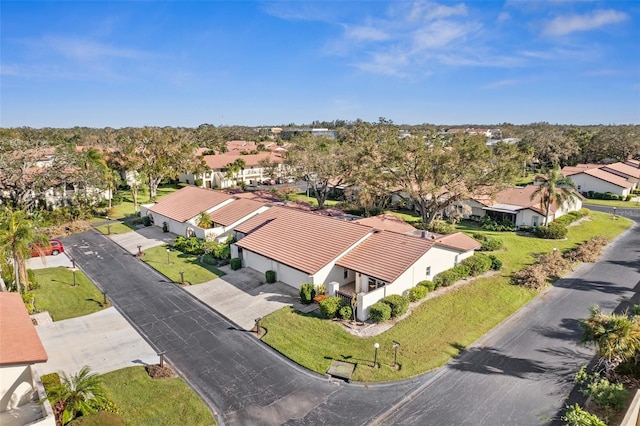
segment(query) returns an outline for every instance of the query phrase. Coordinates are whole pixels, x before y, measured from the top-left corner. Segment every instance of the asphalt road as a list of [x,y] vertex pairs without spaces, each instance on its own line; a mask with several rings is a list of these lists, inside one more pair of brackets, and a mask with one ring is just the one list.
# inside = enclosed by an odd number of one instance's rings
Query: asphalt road
[[216,414],[220,422],[234,425],[331,424],[359,425],[368,423],[417,384],[420,380],[408,381],[390,386],[363,386],[330,381],[326,377],[312,373],[287,360],[260,342],[250,333],[238,330],[231,323],[176,285],[169,282],[113,242],[92,230],[82,234],[70,236],[64,240],[65,247],[84,271],[102,290],[107,292],[113,304],[154,348],[165,351],[168,360],[200,395]]
[[610,311],[629,299],[640,286],[640,227],[636,227],[619,238],[598,263],[582,265],[484,337],[443,368],[414,379],[385,385],[364,386],[330,381],[324,377],[307,371],[286,360],[245,332],[236,330],[231,323],[175,285],[171,284],[103,236],[91,231],[65,239],[64,245],[81,267],[102,289],[107,291],[113,303],[154,347],[165,350],[168,359],[217,414],[222,423],[234,424],[358,425],[362,424],[481,425],[533,425],[558,420],[566,398],[574,388],[572,378],[579,367],[592,361],[594,350],[576,345],[580,333],[578,320],[587,316],[589,305],[597,304]]
[[[392,408],[377,420],[376,424],[395,425],[431,424],[440,425],[514,425],[558,424],[567,398],[571,393],[576,394],[573,378],[580,366],[588,364],[593,360],[594,350],[577,345],[580,335],[579,320],[588,316],[588,308],[596,303],[608,312],[625,305],[640,288],[640,228],[637,224],[607,249],[600,261],[595,264],[583,264],[506,321],[486,335],[461,355],[441,369],[441,373],[430,383],[412,395],[411,399]],[[630,216],[638,221],[640,217],[634,210],[616,213]]]

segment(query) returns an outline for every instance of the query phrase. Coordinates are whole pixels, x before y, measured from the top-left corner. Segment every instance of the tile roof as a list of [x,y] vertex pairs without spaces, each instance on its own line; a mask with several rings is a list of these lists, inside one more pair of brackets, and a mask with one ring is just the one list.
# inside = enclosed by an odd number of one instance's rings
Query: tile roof
[[640,160],[632,159],[628,159],[624,161],[625,164],[630,165],[633,167],[640,168]]
[[353,222],[372,227],[372,228],[379,230],[386,230],[401,233],[415,232],[416,228],[392,214],[382,214],[380,215],[356,220]]
[[602,164],[578,164],[575,166],[566,166],[562,168],[561,173],[565,176],[569,176],[575,174],[580,173],[586,170],[593,169],[597,169],[603,166]]
[[[494,207],[499,210],[519,210],[527,208],[544,215],[544,211],[541,205],[541,198],[540,193],[531,199],[532,195],[539,186],[537,185],[528,185],[524,187],[513,187],[505,189],[497,193],[493,198],[493,203],[488,202],[483,200],[482,203],[490,209]],[[550,214],[554,214],[558,207],[557,203],[553,203],[550,208]],[[580,195],[576,193],[576,198]]]
[[281,153],[271,152],[261,152],[257,154],[242,155],[237,151],[230,152],[222,153],[214,155],[204,155],[203,158],[209,168],[213,170],[222,169],[231,163],[238,159],[243,159],[247,167],[258,166],[261,160],[267,159],[272,162],[282,163],[283,159]]
[[479,248],[483,245],[481,243],[461,232],[452,234],[446,235],[436,239],[435,242],[438,244],[450,247],[459,250],[465,251],[474,250]]
[[235,243],[239,247],[251,251],[309,274],[313,274],[347,250],[371,232],[371,228],[362,225],[284,207],[273,207],[236,227],[236,231],[249,234]]
[[20,364],[46,362],[48,357],[25,306],[20,294],[16,293],[0,292],[0,365]]
[[602,169],[618,175],[622,174],[633,177],[640,180],[640,168],[629,165],[624,163],[619,162],[617,163],[609,164],[602,167]]
[[214,211],[209,215],[213,222],[223,226],[227,226],[232,224],[256,211],[267,204],[249,199],[238,199]]
[[199,215],[202,212],[210,209],[223,202],[233,198],[231,195],[219,191],[191,186],[187,186],[163,198],[148,209],[152,212],[157,213],[180,222],[184,222]]
[[436,243],[432,240],[389,231],[380,231],[368,238],[335,263],[338,265],[390,283],[394,281],[409,268]]
[[619,187],[624,188],[629,188],[634,185],[628,181],[624,178],[614,174],[602,169],[590,169],[583,172],[581,172],[585,174],[607,182]]

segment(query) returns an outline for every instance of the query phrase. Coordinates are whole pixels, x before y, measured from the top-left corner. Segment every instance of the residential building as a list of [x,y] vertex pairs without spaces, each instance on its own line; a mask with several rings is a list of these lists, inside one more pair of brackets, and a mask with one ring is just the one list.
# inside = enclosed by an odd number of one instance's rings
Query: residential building
[[37,372],[32,366],[37,363],[46,362],[48,357],[25,306],[20,294],[16,293],[0,292],[0,424],[7,425],[14,424],[50,426],[55,426],[55,421],[51,407],[48,401],[39,403],[47,397]]
[[562,170],[563,175],[572,180],[579,192],[589,196],[595,193],[609,193],[624,197],[632,193],[637,188],[640,181],[640,169],[634,168],[633,164],[620,162],[609,164],[579,164],[575,166],[565,166]]

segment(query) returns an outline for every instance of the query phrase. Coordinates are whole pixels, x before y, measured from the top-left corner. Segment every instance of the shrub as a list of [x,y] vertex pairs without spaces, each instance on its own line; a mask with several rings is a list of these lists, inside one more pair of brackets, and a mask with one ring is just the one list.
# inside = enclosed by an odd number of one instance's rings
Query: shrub
[[515,227],[514,223],[507,219],[505,219],[500,222],[495,221],[495,220],[488,216],[482,216],[482,229],[490,231],[496,231],[500,232],[515,231]]
[[451,285],[459,279],[458,275],[455,270],[450,269],[442,272],[435,276],[433,281],[436,287],[436,288],[441,287],[447,287]]
[[412,303],[413,302],[423,299],[427,295],[428,291],[427,287],[421,285],[417,285],[409,289],[409,299]]
[[462,266],[466,266],[469,268],[469,272],[471,276],[476,276],[481,274],[491,269],[492,261],[488,256],[478,253],[473,256],[465,259],[462,262]]
[[61,382],[59,374],[57,372],[53,372],[53,373],[46,374],[41,376],[40,378],[45,390],[49,389],[57,385],[60,385]]
[[265,272],[265,278],[267,283],[272,283],[276,282],[276,272],[272,270],[269,270]]
[[493,251],[501,249],[503,246],[503,241],[498,238],[479,233],[474,233],[472,236],[474,239],[482,243],[482,247],[478,251]]
[[535,228],[531,226],[523,225],[519,227],[518,230],[522,232],[534,232]]
[[561,419],[565,422],[564,424],[568,426],[607,426],[605,422],[604,422],[596,416],[581,408],[578,404],[573,404],[575,405],[569,406],[565,414]]
[[348,320],[352,319],[353,312],[351,306],[350,306],[344,305],[346,306],[342,306],[339,310],[339,315],[342,320]]
[[428,224],[427,229],[428,231],[439,234],[453,234],[456,230],[455,225],[442,220],[434,220]]
[[588,373],[583,365],[575,377],[575,381],[582,386],[580,391],[584,396],[589,397],[595,402],[602,407],[617,410],[623,407],[628,397],[628,392],[624,387],[622,383],[612,383],[606,378],[600,377],[600,373],[596,372],[592,374]]
[[204,246],[204,241],[196,237],[189,237],[177,236],[174,242],[173,248],[186,254],[201,255],[205,253]]
[[125,423],[122,417],[118,414],[113,412],[105,411],[98,411],[96,413],[84,416],[78,417],[67,424],[69,426],[124,426]]
[[631,200],[634,196],[632,194],[628,194],[625,198],[625,201],[631,201]]
[[37,278],[34,270],[28,268],[27,273],[28,281],[29,285],[28,288],[34,290],[36,290],[40,288],[40,284],[37,282]]
[[456,274],[456,278],[459,279],[465,278],[471,275],[471,268],[466,265],[460,264],[451,269],[452,272]]
[[238,270],[242,268],[242,262],[240,258],[232,258],[230,261],[230,266],[232,270]]
[[502,266],[502,261],[499,259],[494,255],[489,255],[489,257],[491,261],[491,269],[496,271],[501,270]]
[[391,308],[387,303],[377,302],[370,307],[369,311],[369,315],[371,320],[377,323],[385,322],[391,318]]
[[547,226],[538,226],[535,231],[535,235],[540,238],[547,239],[562,239],[566,237],[568,231],[565,225],[560,223],[553,222]]
[[141,218],[144,225],[145,226],[151,226],[151,218],[149,216],[145,216]]
[[391,295],[382,299],[382,302],[390,306],[391,308],[391,317],[395,318],[400,316],[406,313],[408,309],[409,303],[409,298],[399,295]]
[[27,291],[21,295],[24,303],[26,307],[29,314],[33,314],[35,311],[35,304],[34,306],[35,299],[35,295],[33,292]]
[[419,286],[423,286],[430,292],[435,290],[436,286],[434,282],[430,280],[423,280],[418,283]]
[[300,295],[301,303],[306,304],[310,304],[313,300],[316,294],[314,286],[312,283],[303,283],[300,288]]
[[168,232],[168,224],[167,222],[163,222],[162,227],[163,232]]
[[326,285],[324,284],[320,284],[316,286],[315,287],[315,291],[317,295],[322,295],[326,294]]
[[320,311],[323,317],[328,318],[335,318],[338,314],[339,311],[342,306],[342,298],[335,296],[331,296],[319,302]]

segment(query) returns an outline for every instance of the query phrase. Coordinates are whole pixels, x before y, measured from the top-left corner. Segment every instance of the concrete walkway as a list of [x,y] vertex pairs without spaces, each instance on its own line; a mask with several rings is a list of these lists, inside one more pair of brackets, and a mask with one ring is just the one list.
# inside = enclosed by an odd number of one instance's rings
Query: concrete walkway
[[49,357],[46,363],[36,364],[36,368],[40,374],[62,371],[68,374],[76,374],[83,366],[88,365],[94,373],[104,373],[131,366],[153,364],[158,363],[158,357],[156,352],[136,331],[113,306],[99,312],[81,317],[35,326]]
[[[226,275],[206,283],[185,287],[187,291],[211,307],[244,330],[251,330],[255,325],[255,318],[263,317],[283,307],[294,305],[297,310],[309,310],[308,306],[299,305],[299,293],[297,289],[280,282],[269,284],[264,283],[264,275],[247,267],[236,271],[231,271]],[[312,305],[311,310],[317,307]]]
[[72,263],[69,257],[66,252],[55,256],[51,255],[45,257],[44,262],[41,257],[34,257],[27,259],[26,264],[27,268],[32,270],[39,269],[58,267],[72,267]]

